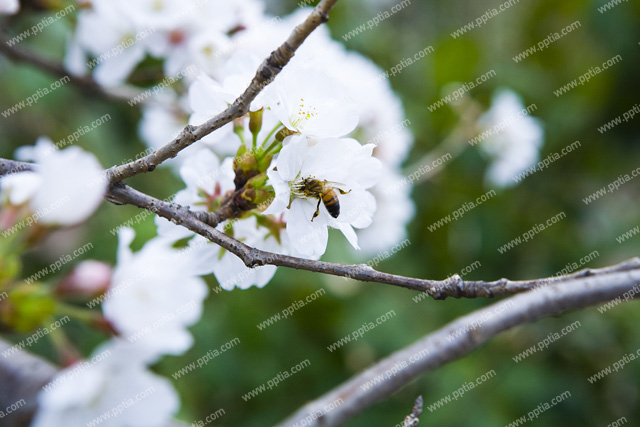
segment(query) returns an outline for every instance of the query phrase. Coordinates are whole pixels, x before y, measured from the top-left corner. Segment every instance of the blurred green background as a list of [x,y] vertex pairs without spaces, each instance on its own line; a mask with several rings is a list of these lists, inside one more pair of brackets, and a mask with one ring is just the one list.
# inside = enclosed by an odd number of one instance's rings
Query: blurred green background
[[[346,42],[347,48],[363,53],[385,70],[432,44],[436,51],[391,79],[391,84],[402,99],[416,139],[410,158],[415,159],[435,148],[453,129],[459,117],[447,106],[430,113],[426,107],[442,97],[442,88],[452,81],[470,81],[493,68],[498,75],[469,94],[487,108],[494,89],[507,86],[523,96],[524,105],[537,104],[535,116],[543,122],[546,136],[541,159],[578,139],[583,146],[512,188],[498,191],[498,195],[460,219],[431,233],[426,227],[489,190],[483,183],[487,162],[477,149],[468,149],[432,180],[417,185],[412,192],[418,211],[409,226],[410,246],[377,266],[382,271],[439,280],[479,260],[482,266],[464,278],[490,280],[502,277],[521,279],[549,276],[597,249],[599,255],[588,267],[608,266],[639,254],[640,235],[619,244],[615,238],[640,223],[638,208],[640,181],[634,180],[587,206],[581,199],[640,165],[640,116],[603,134],[596,129],[640,102],[638,71],[640,63],[640,2],[624,2],[603,14],[597,10],[605,1],[524,0],[456,40],[449,34],[501,3],[494,1],[411,1],[411,5],[372,29]],[[468,312],[495,302],[483,300],[412,301],[413,292],[380,284],[364,284],[316,274],[281,269],[266,288],[210,294],[202,320],[192,330],[197,343],[183,356],[165,358],[156,367],[165,377],[238,336],[240,344],[216,358],[204,368],[173,382],[183,399],[179,419],[196,422],[222,407],[226,413],[212,424],[222,426],[268,426],[377,361]],[[396,425],[408,414],[418,393],[424,396],[425,408],[421,425],[504,426],[568,389],[573,396],[526,425],[605,426],[624,416],[630,425],[639,425],[640,361],[592,385],[586,378],[640,347],[637,302],[629,302],[600,315],[596,307],[509,330],[471,354],[419,379],[351,420],[349,426]],[[107,112],[113,119],[76,143],[96,154],[105,168],[132,157],[145,148],[136,133],[140,110],[84,94],[69,84],[25,110],[0,120],[0,157],[12,157],[15,147],[32,144],[42,134],[56,141]],[[56,260],[64,240],[71,246],[91,240],[95,248],[85,257],[115,262],[116,239],[109,231],[138,213],[136,208],[104,204],[89,222],[25,256],[25,277]],[[15,65],[0,56],[0,107],[2,111],[56,79],[27,65]],[[332,12],[329,26],[334,40],[396,4],[395,0],[342,0]],[[61,58],[70,20],[63,20],[22,44],[51,58]],[[162,199],[183,187],[168,169],[128,180],[135,187]],[[562,210],[568,218],[501,256],[497,248]],[[327,346],[393,308],[397,315],[356,341],[330,353]],[[511,357],[578,319],[581,328],[517,364]],[[590,82],[556,98],[553,91],[619,53],[623,61],[592,78]],[[246,403],[241,396],[306,358],[311,366]],[[261,331],[255,326],[322,287],[328,293],[291,316]],[[578,19],[583,26],[518,64],[511,58]],[[432,413],[426,407],[493,368],[497,376]],[[104,336],[75,323],[65,329],[87,354]],[[38,22],[44,14],[33,10],[3,21],[12,35]],[[357,261],[336,234],[324,259],[343,262]],[[137,248],[155,233],[152,217],[135,226]],[[269,1],[268,8],[274,14],[289,13],[297,8],[297,1]],[[52,358],[50,345],[42,341],[31,349]]]

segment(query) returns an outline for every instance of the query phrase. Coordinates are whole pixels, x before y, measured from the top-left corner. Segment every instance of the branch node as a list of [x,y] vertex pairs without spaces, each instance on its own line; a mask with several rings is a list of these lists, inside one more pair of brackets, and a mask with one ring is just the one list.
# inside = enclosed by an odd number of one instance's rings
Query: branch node
[[444,300],[446,299],[448,295],[446,291],[439,289],[435,287],[431,287],[429,291],[429,293],[432,297],[433,299],[438,300]]
[[249,252],[247,253],[246,258],[248,258],[244,260],[246,266],[250,268],[254,268],[256,267],[265,265],[265,261],[262,259],[261,255],[261,251],[255,248],[251,248]]
[[321,10],[318,10],[318,14],[320,17],[322,23],[324,23],[328,22],[329,18],[329,14]]
[[191,142],[195,142],[197,139],[195,132],[197,129],[197,127],[193,125],[190,124],[184,127],[183,133],[188,137]]

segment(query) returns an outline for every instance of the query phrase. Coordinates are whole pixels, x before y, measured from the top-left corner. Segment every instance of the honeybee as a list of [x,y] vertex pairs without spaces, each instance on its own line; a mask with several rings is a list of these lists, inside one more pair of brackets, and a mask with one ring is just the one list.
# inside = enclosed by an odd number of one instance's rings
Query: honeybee
[[338,187],[344,184],[323,180],[318,180],[312,177],[304,178],[292,188],[297,196],[309,198],[318,198],[317,208],[311,219],[312,222],[319,215],[320,203],[322,202],[330,215],[334,218],[338,217],[340,213],[340,206],[338,198],[338,192],[343,195],[348,194],[351,190],[345,191]]

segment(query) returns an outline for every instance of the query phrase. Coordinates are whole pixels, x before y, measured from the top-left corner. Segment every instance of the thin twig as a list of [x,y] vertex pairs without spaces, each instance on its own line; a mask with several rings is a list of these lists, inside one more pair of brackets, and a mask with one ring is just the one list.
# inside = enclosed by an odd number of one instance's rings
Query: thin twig
[[[462,357],[500,333],[511,328],[546,317],[557,315],[568,310],[578,309],[610,301],[633,289],[640,281],[640,270],[614,272],[606,276],[576,278],[546,287],[537,292],[529,292],[517,295],[471,313],[422,338],[414,344],[396,352],[319,398],[305,405],[279,425],[290,426],[305,420],[307,426],[337,426],[376,402],[388,397],[402,387],[421,375]],[[330,412],[322,412],[325,407],[335,407]],[[338,398],[342,404],[336,407],[334,403]],[[324,414],[317,418],[318,413]]]
[[406,169],[405,176],[416,176],[415,184],[430,180],[446,169],[443,167],[434,167],[434,162],[438,161],[448,155],[447,162],[448,162],[458,157],[468,146],[467,142],[478,133],[477,122],[481,115],[482,111],[479,105],[475,102],[465,97],[465,101],[454,109],[459,110],[460,121],[451,133],[442,142],[409,166]]
[[37,169],[37,165],[31,163],[18,161],[7,159],[0,158],[0,176],[4,176],[26,171],[34,171]]
[[133,162],[111,168],[106,172],[111,183],[118,182],[124,179],[138,174],[152,171],[163,162],[174,157],[182,150],[219,128],[235,119],[245,115],[249,110],[251,103],[260,92],[275,78],[294,55],[296,51],[314,29],[328,20],[328,13],[338,0],[322,0],[314,9],[304,22],[296,27],[285,42],[274,51],[261,64],[247,89],[226,109],[208,121],[198,126],[188,125],[183,130],[174,140],[150,154]]
[[61,78],[68,77],[70,82],[93,93],[114,101],[129,101],[141,93],[141,91],[131,86],[122,86],[118,88],[105,88],[100,85],[89,77],[84,77],[76,76],[69,72],[60,64],[45,58],[31,51],[15,46],[10,46],[7,42],[6,36],[0,36],[0,51],[9,58],[32,65],[51,74]]

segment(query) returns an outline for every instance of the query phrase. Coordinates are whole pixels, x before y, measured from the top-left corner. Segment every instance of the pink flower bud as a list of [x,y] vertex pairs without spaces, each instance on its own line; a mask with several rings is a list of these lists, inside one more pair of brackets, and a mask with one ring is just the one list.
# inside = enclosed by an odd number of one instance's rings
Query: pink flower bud
[[65,295],[82,298],[91,297],[101,294],[107,291],[111,283],[112,271],[111,266],[103,262],[92,260],[87,260],[79,263],[68,276],[65,277],[57,286],[56,292],[61,295]]

